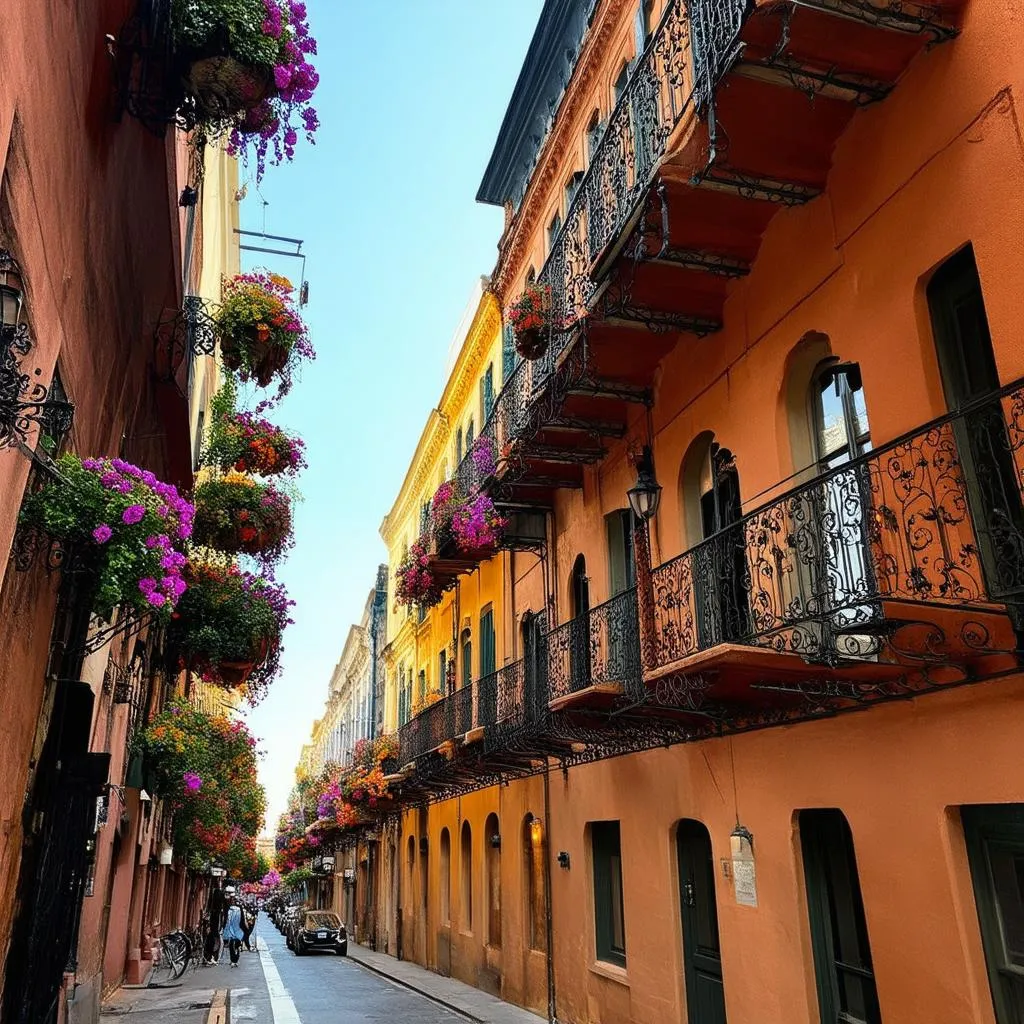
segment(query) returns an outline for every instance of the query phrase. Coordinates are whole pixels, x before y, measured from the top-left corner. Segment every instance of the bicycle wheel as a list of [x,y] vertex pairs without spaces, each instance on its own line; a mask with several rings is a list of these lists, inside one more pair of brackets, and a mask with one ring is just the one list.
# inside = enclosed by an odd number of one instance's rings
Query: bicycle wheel
[[170,941],[171,936],[164,936],[157,940],[157,955],[154,961],[154,965],[149,976],[148,987],[153,988],[164,987],[173,983],[177,977],[175,973],[176,968],[171,955],[172,945]]
[[165,937],[165,946],[172,969],[173,980],[178,980],[185,972],[188,965],[189,949],[189,942],[184,933],[177,931]]

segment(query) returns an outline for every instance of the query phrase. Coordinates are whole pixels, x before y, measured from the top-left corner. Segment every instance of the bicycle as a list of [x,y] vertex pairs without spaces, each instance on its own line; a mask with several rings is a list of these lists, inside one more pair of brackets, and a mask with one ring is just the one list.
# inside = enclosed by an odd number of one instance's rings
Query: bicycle
[[188,967],[192,951],[192,941],[182,930],[175,930],[157,939],[158,954],[151,972],[148,987],[153,988],[169,987],[180,979]]

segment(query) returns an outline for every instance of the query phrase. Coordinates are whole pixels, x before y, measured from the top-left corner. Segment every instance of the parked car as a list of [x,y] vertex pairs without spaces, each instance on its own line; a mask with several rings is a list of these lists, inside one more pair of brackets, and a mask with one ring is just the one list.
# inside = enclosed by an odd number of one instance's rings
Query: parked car
[[280,932],[285,936],[288,947],[291,948],[291,942],[290,935],[292,926],[297,917],[305,909],[295,906],[286,906],[281,913],[277,925]]
[[299,956],[314,950],[323,950],[333,952],[341,956],[347,955],[348,942],[345,926],[337,914],[322,910],[308,910],[293,917],[287,936],[287,944]]

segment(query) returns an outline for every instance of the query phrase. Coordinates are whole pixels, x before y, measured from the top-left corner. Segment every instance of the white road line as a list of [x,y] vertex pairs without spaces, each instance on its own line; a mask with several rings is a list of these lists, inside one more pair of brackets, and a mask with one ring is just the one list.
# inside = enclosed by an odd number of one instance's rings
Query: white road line
[[269,992],[274,1024],[303,1024],[293,1001],[280,975],[267,944],[262,939],[258,939],[257,944],[260,960]]

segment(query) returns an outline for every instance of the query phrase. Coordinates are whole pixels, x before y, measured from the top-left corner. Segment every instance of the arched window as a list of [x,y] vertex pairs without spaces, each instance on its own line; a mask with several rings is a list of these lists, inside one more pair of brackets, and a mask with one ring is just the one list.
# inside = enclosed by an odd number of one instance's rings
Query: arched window
[[810,398],[815,432],[816,461],[820,472],[825,472],[860,455],[871,448],[869,427],[863,387],[859,365],[855,363],[842,363],[835,356],[819,366],[812,381]]
[[531,949],[545,952],[547,945],[544,881],[544,856],[543,823],[534,818],[531,813],[527,813],[523,821],[522,838],[524,881],[524,889],[527,903],[525,919],[527,926],[527,941]]
[[462,929],[466,932],[473,932],[472,854],[472,834],[469,822],[467,820],[462,823],[460,846],[460,905]]
[[569,209],[582,182],[584,177],[583,171],[576,171],[568,180],[565,187],[566,201],[566,209]]
[[572,617],[575,618],[586,614],[589,610],[589,580],[587,576],[585,556],[579,553],[574,563],[570,579],[570,596]]
[[589,167],[593,160],[602,135],[602,125],[600,111],[595,109],[587,126],[585,139],[586,145],[586,156],[587,166]]
[[535,267],[531,265],[528,270],[526,276],[526,281],[527,285],[535,283],[536,279],[536,272]]
[[620,71],[613,84],[613,100],[616,105],[625,90],[628,81],[629,73],[629,66],[627,62],[623,61]]
[[472,648],[471,631],[468,627],[462,630],[460,641],[461,661],[461,685],[466,686],[471,685],[472,679]]
[[547,231],[547,250],[550,254],[556,243],[560,233],[562,225],[562,219],[560,211],[556,211],[554,215],[549,223]]
[[485,890],[487,901],[487,944],[494,948],[500,948],[502,943],[501,924],[501,874],[499,818],[493,813],[486,818],[484,835],[485,853]]
[[465,442],[466,451],[468,452],[472,449],[475,436],[475,430],[473,418],[470,418],[466,429]]
[[457,428],[455,436],[455,463],[457,467],[462,461],[464,452],[463,439],[463,432],[461,426]]
[[451,844],[449,831],[446,827],[441,829],[440,840],[440,918],[443,925],[450,926],[451,922]]
[[570,678],[568,682],[570,692],[575,692],[590,686],[591,672],[591,655],[589,610],[590,606],[589,587],[589,580],[586,573],[585,557],[580,553],[575,560],[570,578],[570,604],[572,619],[569,628],[569,662]]

